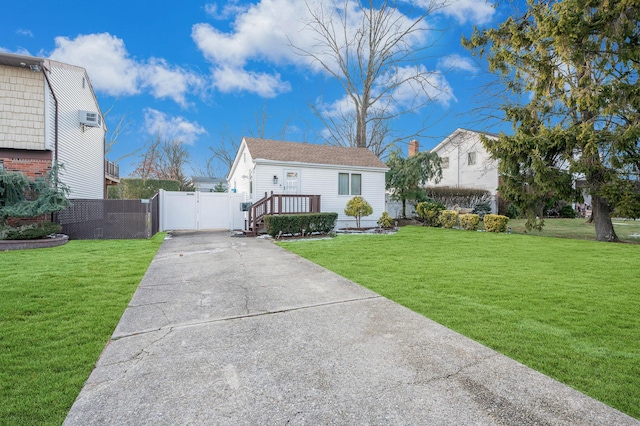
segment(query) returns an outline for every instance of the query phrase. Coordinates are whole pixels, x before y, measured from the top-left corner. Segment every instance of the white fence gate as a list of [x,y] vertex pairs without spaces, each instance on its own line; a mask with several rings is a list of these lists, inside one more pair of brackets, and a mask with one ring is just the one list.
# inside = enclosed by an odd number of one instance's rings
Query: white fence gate
[[245,212],[241,210],[241,205],[244,201],[244,194],[230,193],[184,192],[166,191],[160,190],[159,197],[160,231],[171,230],[235,229],[244,229],[245,223]]

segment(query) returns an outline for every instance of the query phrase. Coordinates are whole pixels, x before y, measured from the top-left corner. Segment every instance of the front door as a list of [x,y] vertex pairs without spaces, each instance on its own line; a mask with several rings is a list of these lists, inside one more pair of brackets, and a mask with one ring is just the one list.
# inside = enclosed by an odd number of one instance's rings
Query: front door
[[285,170],[284,173],[285,177],[284,188],[284,193],[289,194],[300,194],[300,170]]

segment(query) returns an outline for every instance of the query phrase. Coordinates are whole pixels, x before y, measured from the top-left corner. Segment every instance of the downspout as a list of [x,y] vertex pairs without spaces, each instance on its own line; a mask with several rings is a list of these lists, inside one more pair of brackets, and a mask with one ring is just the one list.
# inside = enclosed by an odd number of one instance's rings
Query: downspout
[[58,136],[59,128],[58,124],[59,118],[58,101],[55,92],[47,74],[46,69],[43,62],[41,65],[43,74],[48,85],[51,93],[53,97],[55,106],[55,111],[54,134],[54,160],[57,165],[58,159]]
[[[55,115],[54,126],[54,163],[57,168],[58,162],[58,122],[59,116],[58,101],[53,87],[50,81],[45,68],[44,61],[41,64],[42,72],[47,83],[54,100]],[[55,184],[57,190],[58,188],[58,176],[55,176]],[[54,217],[54,213],[51,213],[51,221],[55,223]]]

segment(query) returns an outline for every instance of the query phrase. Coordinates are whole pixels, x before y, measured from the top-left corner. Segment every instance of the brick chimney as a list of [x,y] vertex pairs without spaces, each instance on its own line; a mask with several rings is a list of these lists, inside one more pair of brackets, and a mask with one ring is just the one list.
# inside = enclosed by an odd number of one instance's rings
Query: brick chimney
[[416,155],[419,151],[419,143],[417,140],[413,140],[409,142],[408,155],[410,157]]

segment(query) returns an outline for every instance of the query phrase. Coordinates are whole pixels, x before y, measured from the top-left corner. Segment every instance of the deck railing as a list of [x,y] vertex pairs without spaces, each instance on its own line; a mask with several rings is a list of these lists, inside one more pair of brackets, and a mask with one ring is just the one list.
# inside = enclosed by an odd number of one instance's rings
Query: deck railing
[[321,211],[321,195],[283,194],[267,194],[265,191],[265,196],[252,205],[248,211],[248,216],[246,233],[252,235],[256,235],[260,228],[264,223],[264,219],[265,215],[282,214],[309,213],[317,213]]

